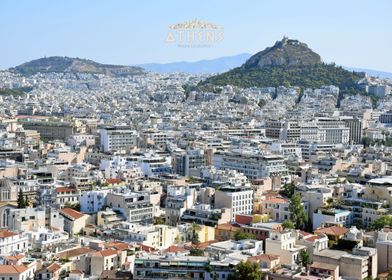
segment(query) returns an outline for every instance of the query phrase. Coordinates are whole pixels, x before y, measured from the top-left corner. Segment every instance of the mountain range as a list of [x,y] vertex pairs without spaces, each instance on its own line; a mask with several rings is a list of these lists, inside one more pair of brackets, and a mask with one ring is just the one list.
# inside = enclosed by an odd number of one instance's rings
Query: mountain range
[[243,53],[237,55],[220,57],[215,59],[207,60],[203,60],[192,62],[180,61],[182,62],[164,63],[151,63],[141,64],[137,65],[149,71],[161,73],[172,72],[198,73],[221,73],[237,67],[245,62],[252,55],[248,53]]

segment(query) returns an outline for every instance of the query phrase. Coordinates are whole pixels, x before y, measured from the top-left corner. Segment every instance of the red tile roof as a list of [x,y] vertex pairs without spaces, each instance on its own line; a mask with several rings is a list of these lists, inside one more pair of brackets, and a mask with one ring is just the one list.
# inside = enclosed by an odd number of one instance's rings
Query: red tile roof
[[247,259],[251,262],[255,262],[257,263],[261,261],[272,261],[277,260],[281,257],[277,255],[265,254],[261,254],[263,255],[259,255],[253,256]]
[[61,265],[60,265],[56,263],[53,263],[49,265],[46,269],[51,272],[56,272],[60,270],[62,268]]
[[79,248],[73,249],[58,253],[56,256],[59,258],[63,258],[64,259],[76,257],[78,256],[85,255],[91,252],[92,252],[96,251],[90,248],[84,247],[83,248]]
[[343,227],[335,226],[331,226],[333,227],[323,228],[322,228],[315,230],[315,233],[319,233],[317,234],[323,233],[327,235],[341,236],[348,232],[349,230],[347,228]]
[[92,255],[96,256],[109,257],[107,256],[117,255],[117,252],[119,251],[112,249],[104,249],[106,250],[98,251]]
[[58,187],[57,189],[56,187],[56,192],[59,193],[74,192],[78,191],[75,189],[77,188],[69,187]]
[[164,250],[164,253],[184,253],[189,252],[189,251],[181,247],[180,247],[173,245]]
[[109,184],[118,184],[122,182],[122,180],[118,178],[109,178],[111,179],[107,179],[106,182]]
[[62,209],[61,209],[60,213],[68,218],[72,220],[76,220],[84,216],[84,214],[71,208],[64,208]]
[[264,203],[288,203],[289,201],[288,199],[282,198],[270,198],[265,200],[264,199]]
[[0,265],[0,274],[18,274],[22,273],[28,269],[26,266],[20,265]]
[[7,230],[9,229],[4,229],[0,230],[0,238],[5,238],[17,235],[19,234],[14,232]]

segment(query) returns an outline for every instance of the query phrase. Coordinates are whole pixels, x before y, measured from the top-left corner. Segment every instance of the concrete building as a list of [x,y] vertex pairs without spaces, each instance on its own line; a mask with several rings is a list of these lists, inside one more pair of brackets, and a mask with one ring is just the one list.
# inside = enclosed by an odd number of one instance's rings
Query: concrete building
[[127,150],[138,145],[137,144],[138,133],[134,130],[133,130],[128,127],[108,127],[100,129],[100,143],[102,148],[104,152],[109,152],[123,150]]
[[229,208],[231,211],[231,220],[235,219],[236,214],[251,214],[253,209],[253,189],[245,189],[241,187],[236,187],[227,185],[216,190],[215,195],[215,208],[221,209],[224,208]]
[[146,222],[144,223],[152,222],[153,214],[153,205],[150,199],[150,194],[146,192],[133,192],[125,191],[127,192],[109,193],[107,195],[107,205],[113,209],[119,211],[126,217],[129,222]]
[[265,253],[273,255],[279,255],[281,260],[281,264],[289,266],[293,268],[296,267],[299,259],[301,250],[306,250],[306,247],[302,245],[297,245],[295,236],[291,230],[285,230],[278,232],[279,231],[274,231],[270,233],[270,237],[265,240]]
[[232,169],[237,171],[245,175],[250,179],[260,179],[260,178],[277,176],[284,179],[287,175],[288,171],[283,157],[279,155],[267,154],[259,154],[254,152],[238,151],[230,151],[228,152],[219,152],[214,154],[213,159],[213,164],[216,168],[221,169]]

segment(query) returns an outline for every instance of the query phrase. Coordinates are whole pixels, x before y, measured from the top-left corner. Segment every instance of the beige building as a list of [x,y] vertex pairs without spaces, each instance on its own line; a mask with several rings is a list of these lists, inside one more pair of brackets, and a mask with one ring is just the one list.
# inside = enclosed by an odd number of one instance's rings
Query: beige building
[[369,255],[366,249],[360,249],[364,252],[349,253],[345,251],[327,249],[319,251],[314,253],[313,257],[313,261],[317,263],[339,266],[339,273],[341,278],[348,279],[363,279],[369,276],[373,278],[377,277],[377,268],[375,265],[377,262],[377,253]]
[[81,213],[73,209],[69,208],[62,208],[60,212],[61,214],[64,218],[64,231],[68,232],[71,235],[77,234],[81,232],[85,226],[91,222],[91,218],[89,215]]
[[280,257],[281,264],[293,267],[297,266],[297,263],[299,259],[299,255],[302,250],[306,250],[306,247],[302,245],[296,245],[296,239],[291,230],[286,230],[282,231],[274,231],[270,233],[270,237],[265,240],[265,253],[273,255],[279,255]]
[[392,205],[392,176],[385,176],[387,177],[383,177],[369,180],[366,186],[365,193],[363,198],[368,199],[372,201],[385,202],[389,204],[390,205]]
[[100,276],[104,270],[115,270],[121,268],[124,263],[125,263],[127,254],[126,251],[120,251],[112,249],[105,249],[103,250],[102,250],[92,254],[91,259],[91,270],[90,274],[93,276]]

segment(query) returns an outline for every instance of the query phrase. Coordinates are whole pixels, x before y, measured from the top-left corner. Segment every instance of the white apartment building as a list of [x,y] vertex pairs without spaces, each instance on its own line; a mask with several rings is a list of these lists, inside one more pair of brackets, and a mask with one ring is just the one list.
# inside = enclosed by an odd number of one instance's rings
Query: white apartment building
[[25,252],[28,250],[29,244],[28,237],[18,233],[10,231],[7,229],[3,229],[1,230],[0,231],[0,256],[8,256],[14,253],[18,253]]
[[237,151],[219,152],[213,155],[213,164],[216,168],[221,169],[232,169],[242,173],[250,179],[255,179],[275,176],[286,177],[288,172],[287,167],[284,161],[284,157],[280,156],[280,155],[252,153],[237,150]]
[[330,118],[319,118],[315,121],[319,130],[320,142],[334,144],[344,144],[349,143],[350,139],[350,128],[346,126],[345,122],[341,120]]
[[174,227],[166,225],[155,225],[145,226],[143,225],[125,222],[122,222],[121,225],[112,230],[114,235],[122,240],[126,240],[128,242],[137,242],[142,244],[148,246],[155,248],[164,249],[176,243],[176,239],[180,233],[177,227]]
[[105,207],[106,203],[106,197],[109,192],[111,192],[111,190],[105,189],[104,190],[100,190],[84,191],[81,196],[80,201],[80,210],[85,213],[95,213],[101,210],[104,205]]
[[106,204],[114,210],[118,210],[126,217],[129,222],[151,222],[153,217],[153,205],[150,199],[150,194],[146,192],[119,192],[117,193],[108,193],[106,198],[107,202]]
[[138,133],[134,130],[129,129],[131,128],[125,127],[107,127],[100,130],[100,140],[101,146],[104,152],[109,152],[128,149],[132,147],[136,147],[137,145]]
[[236,214],[251,214],[253,207],[253,189],[247,189],[243,187],[236,187],[228,185],[223,187],[218,188],[215,193],[215,208],[227,208],[231,209],[232,216],[231,220],[235,219]]

